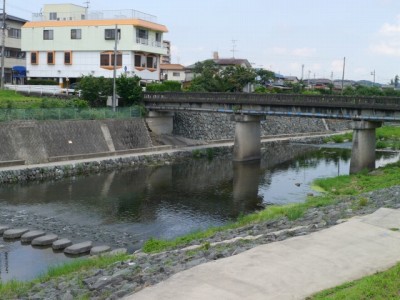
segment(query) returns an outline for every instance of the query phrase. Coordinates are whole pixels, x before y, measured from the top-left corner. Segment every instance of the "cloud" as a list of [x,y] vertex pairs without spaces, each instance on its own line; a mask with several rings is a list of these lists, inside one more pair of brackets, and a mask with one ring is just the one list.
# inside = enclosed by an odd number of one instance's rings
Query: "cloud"
[[400,32],[400,15],[398,15],[397,18],[397,22],[396,24],[392,24],[386,23],[382,26],[379,32],[381,35],[385,36],[389,36],[398,35]]
[[316,49],[314,48],[298,48],[293,50],[292,49],[291,53],[293,56],[304,57],[310,57],[316,54]]
[[400,56],[400,42],[394,41],[384,41],[378,44],[370,46],[370,50],[375,53],[384,55],[389,56]]
[[375,43],[368,48],[372,53],[379,54],[387,56],[396,56],[396,57],[400,56],[400,15],[397,15],[396,22],[392,24],[388,23],[383,24],[379,31],[379,40]]
[[288,55],[296,57],[311,57],[316,54],[316,49],[314,48],[307,48],[307,47],[291,49],[283,47],[274,47],[272,48],[268,51],[274,55]]

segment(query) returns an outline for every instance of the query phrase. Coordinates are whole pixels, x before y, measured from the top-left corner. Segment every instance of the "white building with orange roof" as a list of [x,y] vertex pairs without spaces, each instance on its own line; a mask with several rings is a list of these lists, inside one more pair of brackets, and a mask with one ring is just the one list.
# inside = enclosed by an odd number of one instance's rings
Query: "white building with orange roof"
[[[111,11],[89,11],[86,7],[70,4],[53,4],[45,5],[42,13],[33,15],[33,20],[25,24],[22,29],[22,50],[26,52],[27,60],[27,74],[28,78],[55,79],[63,86],[73,82],[84,75],[102,76],[108,78],[113,77],[114,63],[114,57],[116,57],[117,75],[125,74],[129,76],[137,75],[145,81],[154,81],[160,79],[160,57],[167,54],[163,46],[163,34],[167,32],[166,26],[156,23],[156,17],[133,10]],[[117,34],[117,54],[114,53],[116,32]]]

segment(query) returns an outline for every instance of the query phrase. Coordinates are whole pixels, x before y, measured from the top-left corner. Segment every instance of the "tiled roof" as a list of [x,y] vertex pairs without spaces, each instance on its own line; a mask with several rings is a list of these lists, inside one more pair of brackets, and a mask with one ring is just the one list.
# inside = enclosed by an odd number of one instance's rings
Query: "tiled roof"
[[160,64],[160,68],[166,70],[184,70],[184,66],[180,64]]

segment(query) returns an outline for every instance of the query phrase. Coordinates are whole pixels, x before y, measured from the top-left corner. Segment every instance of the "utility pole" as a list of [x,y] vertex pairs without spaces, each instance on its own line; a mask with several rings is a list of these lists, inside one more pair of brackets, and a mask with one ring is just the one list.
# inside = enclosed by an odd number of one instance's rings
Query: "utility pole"
[[116,78],[117,60],[117,49],[119,36],[118,35],[118,25],[115,25],[115,29],[114,36],[115,40],[114,55],[113,75],[113,86],[112,105],[112,109],[114,113],[116,110]]
[[236,47],[237,47],[236,44],[237,40],[232,40],[232,48],[231,52],[233,53],[233,58],[235,58],[235,52],[237,52]]
[[341,90],[341,94],[343,94],[344,86],[345,69],[346,58],[344,56],[343,64],[343,68],[342,79]]
[[6,20],[6,14],[5,10],[6,0],[3,0],[2,20],[2,31],[1,50],[1,72],[0,87],[3,91],[4,88],[5,70],[5,40]]
[[373,74],[373,86],[375,86],[375,71],[374,69],[371,73],[372,76]]
[[303,80],[304,72],[304,64],[302,64],[302,69],[301,76],[301,80]]

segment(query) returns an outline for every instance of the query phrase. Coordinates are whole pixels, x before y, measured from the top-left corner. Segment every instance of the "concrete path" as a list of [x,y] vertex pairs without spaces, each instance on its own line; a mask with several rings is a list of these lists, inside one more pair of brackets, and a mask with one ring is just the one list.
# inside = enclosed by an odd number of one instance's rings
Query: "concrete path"
[[387,269],[400,261],[400,233],[391,229],[400,227],[400,211],[396,210],[381,208],[373,214],[363,217],[354,218],[349,221],[309,235],[291,238],[284,241],[259,246],[238,255],[201,265],[174,275],[169,279],[125,298],[127,300],[140,300],[161,299],[186,300],[263,299],[302,299],[318,291],[322,290]]

